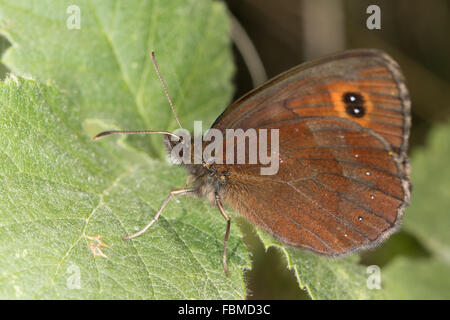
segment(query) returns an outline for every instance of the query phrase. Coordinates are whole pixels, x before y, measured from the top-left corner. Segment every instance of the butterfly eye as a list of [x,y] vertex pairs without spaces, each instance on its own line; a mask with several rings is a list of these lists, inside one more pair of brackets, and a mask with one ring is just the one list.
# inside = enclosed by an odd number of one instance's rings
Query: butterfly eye
[[346,113],[353,117],[360,118],[364,116],[365,114],[364,100],[362,96],[360,94],[352,92],[348,92],[343,95],[343,101],[346,105]]

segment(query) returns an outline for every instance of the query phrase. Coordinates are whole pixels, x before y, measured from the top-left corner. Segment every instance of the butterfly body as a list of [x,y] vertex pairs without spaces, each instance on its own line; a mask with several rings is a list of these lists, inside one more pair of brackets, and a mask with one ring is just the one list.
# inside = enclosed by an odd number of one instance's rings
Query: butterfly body
[[[227,222],[222,258],[224,270],[227,276],[226,247],[230,231],[230,219],[222,204],[228,204],[255,225],[268,232],[285,244],[303,248],[329,256],[339,256],[377,246],[399,228],[405,209],[409,203],[411,189],[407,151],[411,123],[409,95],[400,68],[394,60],[381,51],[364,49],[346,51],[300,65],[274,78],[243,96],[230,106],[217,118],[212,127],[226,141],[228,130],[255,131],[253,144],[271,156],[275,155],[275,170],[267,170],[267,161],[251,162],[252,152],[244,150],[244,162],[236,161],[235,146],[217,151],[205,160],[202,153],[210,146],[204,140],[200,146],[201,162],[197,161],[195,138],[182,139],[179,135],[165,131],[108,131],[98,134],[94,139],[113,134],[141,134],[148,133],[163,134],[165,144],[170,154],[180,146],[191,146],[177,156],[191,161],[181,161],[189,173],[193,188],[175,190],[170,193],[150,222],[141,230],[123,239],[138,237],[155,223],[170,199],[175,196],[192,194],[206,198],[217,207]],[[177,122],[182,128],[152,52],[152,58]],[[260,146],[263,132],[277,131],[266,143]]]
[[410,193],[409,168],[406,153],[410,124],[409,96],[400,71],[396,63],[385,54],[375,50],[352,50],[301,65],[280,75],[236,101],[221,114],[212,127],[223,131],[227,129],[279,129],[279,171],[273,175],[260,175],[261,164],[235,164],[209,163],[185,165],[193,179],[193,185],[198,196],[208,198],[213,204],[217,197],[232,207],[253,223],[265,230],[286,244],[306,248],[325,255],[336,256],[374,247],[398,229],[405,208],[409,202]]

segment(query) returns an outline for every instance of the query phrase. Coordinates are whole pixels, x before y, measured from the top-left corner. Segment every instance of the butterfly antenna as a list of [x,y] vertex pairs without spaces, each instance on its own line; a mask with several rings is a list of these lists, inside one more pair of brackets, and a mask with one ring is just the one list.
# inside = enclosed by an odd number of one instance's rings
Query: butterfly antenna
[[177,138],[178,139],[182,139],[177,135],[167,131],[158,131],[144,130],[134,131],[130,131],[126,130],[128,131],[105,131],[98,134],[92,140],[96,140],[102,137],[115,134],[163,134],[172,136]]
[[168,92],[167,87],[162,77],[156,60],[154,51],[152,49],[151,53],[151,57],[158,76],[163,86],[165,94],[168,100],[171,107],[173,113],[179,126],[181,129],[183,128],[175,110],[174,106]]
[[[96,140],[105,136],[116,134],[162,134],[169,135],[181,140],[181,137],[177,135],[167,131],[159,131],[145,130],[131,131],[127,130],[121,131],[113,130],[115,131],[105,131],[98,134],[92,140]],[[167,87],[162,77],[156,60],[154,51],[152,49],[151,53],[151,57],[158,76],[163,86],[165,94],[168,100],[171,107],[173,113],[178,124],[181,129],[183,128],[175,110],[174,106],[168,92]]]

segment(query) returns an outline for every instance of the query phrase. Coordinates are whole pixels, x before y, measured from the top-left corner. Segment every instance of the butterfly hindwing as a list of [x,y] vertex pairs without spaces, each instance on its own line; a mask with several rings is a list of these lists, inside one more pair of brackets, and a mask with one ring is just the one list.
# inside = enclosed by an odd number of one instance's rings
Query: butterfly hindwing
[[409,201],[409,182],[406,152],[410,122],[409,98],[400,72],[395,62],[385,54],[371,50],[356,50],[326,58],[294,68],[248,94],[227,109],[216,121],[213,127],[221,129],[234,128],[279,129],[279,171],[274,175],[260,175],[260,165],[214,165],[228,174],[228,183],[222,193],[222,198],[254,223],[289,245],[300,246],[328,255],[339,255],[374,246],[398,228],[404,210]]

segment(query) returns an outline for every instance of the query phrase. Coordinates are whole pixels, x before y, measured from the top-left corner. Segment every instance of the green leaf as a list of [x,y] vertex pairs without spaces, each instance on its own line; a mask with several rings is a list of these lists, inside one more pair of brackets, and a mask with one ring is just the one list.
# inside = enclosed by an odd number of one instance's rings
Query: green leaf
[[[207,0],[158,0],[148,1],[134,0],[120,1],[88,0],[80,1],[66,0],[62,1],[44,0],[35,3],[27,0],[0,0],[0,21],[1,31],[14,44],[3,57],[4,63],[16,74],[32,77],[44,83],[49,79],[80,105],[80,119],[94,118],[101,119],[115,127],[134,130],[143,129],[163,130],[177,127],[161,85],[149,56],[151,49],[155,50],[160,69],[183,125],[188,129],[192,128],[193,120],[203,120],[205,130],[228,104],[232,90],[230,80],[233,69],[229,44],[228,23],[223,4]],[[159,139],[153,139],[153,144],[149,144],[149,139],[135,136],[131,138],[136,145],[154,155],[163,155],[163,148]],[[80,29],[68,29],[67,24],[71,16],[66,9],[75,4],[80,10]]]
[[[233,225],[228,250],[228,260],[231,276],[227,279],[222,268],[221,257],[225,222],[219,212],[204,201],[193,198],[172,200],[157,223],[141,237],[126,241],[120,239],[146,225],[172,188],[183,184],[186,175],[181,168],[169,166],[129,147],[120,139],[95,142],[74,127],[80,121],[77,117],[65,112],[74,108],[53,86],[44,86],[32,81],[12,78],[0,85],[0,115],[2,122],[0,129],[0,226],[2,233],[0,240],[0,261],[8,261],[0,266],[0,297],[5,298],[35,299],[66,298],[100,299],[111,298],[135,298],[232,299],[245,297],[245,288],[241,267],[248,267],[248,258],[237,228]],[[92,238],[100,234],[103,242],[110,247],[99,247],[106,256],[94,257],[89,243],[95,246],[100,243]]]
[[306,290],[312,299],[381,299],[385,297],[384,290],[370,289],[367,285],[367,280],[370,275],[367,271],[367,268],[358,264],[359,259],[357,255],[344,258],[331,258],[322,256],[292,247],[282,245],[278,243],[269,235],[265,232],[259,231],[258,234],[264,243],[266,248],[273,246],[277,247],[285,255],[288,262],[288,267],[294,270],[300,288]]
[[447,263],[433,259],[410,259],[405,257],[398,258],[384,268],[382,272],[383,282],[385,285],[390,299],[450,299],[450,267]]
[[404,257],[399,257],[385,267],[382,274],[390,298],[397,299],[450,299],[450,236],[448,228],[450,224],[450,216],[447,211],[450,206],[450,173],[447,169],[450,155],[450,147],[448,143],[450,136],[450,126],[440,126],[433,129],[430,133],[427,146],[415,151],[412,157],[412,181],[413,187],[412,202],[406,213],[404,221],[404,228],[418,239],[431,253],[431,257],[426,259],[415,259]]
[[[245,288],[239,266],[246,266],[248,261],[235,226],[229,253],[231,279],[225,278],[221,263],[221,250],[225,223],[219,213],[201,201],[186,198],[168,205],[161,220],[144,235],[132,241],[122,241],[121,237],[142,228],[152,217],[171,189],[182,185],[186,175],[183,171],[152,160],[118,139],[117,144],[101,141],[94,143],[86,136],[111,127],[134,129],[173,129],[176,124],[149,56],[150,50],[155,49],[160,68],[181,119],[188,129],[194,119],[203,119],[207,126],[227,104],[231,94],[230,80],[232,69],[228,36],[228,25],[223,4],[208,1],[92,1],[41,1],[37,3],[26,1],[0,1],[0,19],[1,31],[13,45],[2,58],[5,64],[15,73],[44,82],[50,81],[64,93],[62,98],[54,89],[20,81],[20,90],[10,83],[2,89],[4,119],[2,137],[2,226],[8,232],[2,238],[2,259],[14,262],[2,269],[2,296],[26,298],[245,298]],[[162,140],[145,137],[131,137],[127,141],[154,156],[161,155]],[[86,237],[100,235],[111,248],[102,248],[108,258],[93,259],[89,244],[96,241]],[[80,29],[69,29],[66,24],[71,15],[66,11],[73,3],[80,8]],[[68,289],[67,284],[78,273],[81,277],[81,289]]]
[[404,223],[404,228],[414,235],[435,255],[443,259],[450,264],[450,235],[449,231],[450,221],[450,216],[449,212],[450,204],[450,170],[448,170],[448,160],[450,157],[450,126],[438,127],[431,131],[429,138],[429,143],[427,147],[416,150],[413,155],[412,160],[412,181],[413,189],[411,205],[406,212]]

